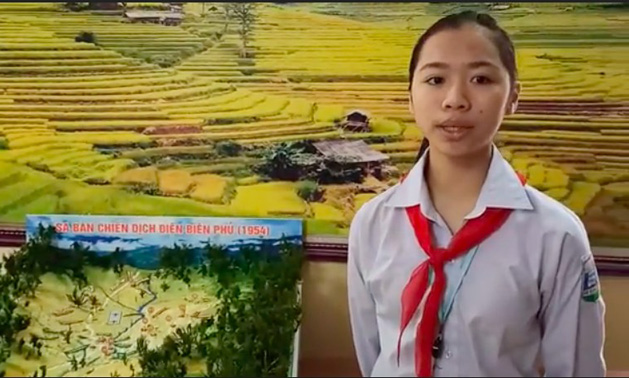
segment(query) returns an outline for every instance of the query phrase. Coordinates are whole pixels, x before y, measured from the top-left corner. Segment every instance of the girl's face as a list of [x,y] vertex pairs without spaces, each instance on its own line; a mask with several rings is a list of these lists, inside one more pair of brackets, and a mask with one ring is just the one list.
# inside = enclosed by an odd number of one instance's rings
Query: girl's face
[[467,157],[488,149],[505,115],[513,113],[516,107],[519,90],[519,84],[511,86],[509,74],[500,59],[498,49],[489,38],[489,31],[480,26],[469,24],[457,29],[440,31],[428,39],[421,50],[411,89],[410,109],[418,126],[422,129],[425,137],[429,140],[431,149],[438,153],[453,157]]

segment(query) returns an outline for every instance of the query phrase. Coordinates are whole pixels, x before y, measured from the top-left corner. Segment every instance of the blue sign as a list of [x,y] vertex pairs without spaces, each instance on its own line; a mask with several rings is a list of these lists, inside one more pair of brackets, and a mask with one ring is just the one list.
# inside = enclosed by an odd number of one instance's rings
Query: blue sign
[[27,241],[37,235],[40,227],[53,227],[56,231],[54,243],[57,247],[67,249],[77,243],[100,255],[124,250],[127,264],[138,268],[153,269],[158,267],[159,259],[159,251],[163,248],[171,248],[177,245],[195,249],[200,260],[203,255],[203,250],[208,244],[222,246],[235,253],[243,247],[250,247],[262,251],[278,250],[282,243],[291,243],[301,246],[303,242],[303,221],[298,219],[260,218],[179,217],[127,216],[44,215],[28,215],[26,219],[26,229]]

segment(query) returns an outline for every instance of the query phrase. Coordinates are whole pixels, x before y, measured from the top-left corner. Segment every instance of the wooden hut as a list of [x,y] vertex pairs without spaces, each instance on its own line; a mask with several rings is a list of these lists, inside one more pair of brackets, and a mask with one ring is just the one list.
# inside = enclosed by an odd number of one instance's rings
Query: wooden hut
[[354,110],[347,114],[341,122],[340,127],[344,130],[352,132],[370,132],[369,120],[369,116],[364,112],[360,110]]
[[132,22],[146,22],[174,26],[180,25],[183,20],[184,14],[179,12],[163,11],[155,11],[135,10],[125,12],[125,17]]

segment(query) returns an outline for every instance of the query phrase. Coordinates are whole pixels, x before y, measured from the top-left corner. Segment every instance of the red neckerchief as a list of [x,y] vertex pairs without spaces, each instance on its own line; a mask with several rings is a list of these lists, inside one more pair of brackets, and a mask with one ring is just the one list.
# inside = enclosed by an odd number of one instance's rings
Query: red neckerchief
[[[482,242],[502,226],[511,213],[513,209],[493,208],[487,208],[481,216],[467,221],[463,227],[454,236],[446,249],[433,247],[429,221],[421,212],[418,204],[406,208],[407,215],[412,226],[419,244],[429,258],[414,269],[403,291],[401,299],[401,322],[397,348],[397,356],[399,365],[401,341],[402,334],[419,306],[429,286],[429,271],[431,267],[434,273],[434,281],[425,303],[416,332],[415,341],[415,372],[418,377],[427,377],[432,376],[432,352],[439,324],[438,313],[446,285],[446,279],[444,271],[445,263],[456,258]],[[526,182],[526,178],[519,173],[517,174],[523,186]]]

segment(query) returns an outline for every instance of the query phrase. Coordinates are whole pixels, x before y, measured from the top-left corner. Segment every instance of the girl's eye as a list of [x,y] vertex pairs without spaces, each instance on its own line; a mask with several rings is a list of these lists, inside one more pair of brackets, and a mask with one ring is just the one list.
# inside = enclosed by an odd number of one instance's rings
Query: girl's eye
[[444,79],[441,77],[432,77],[427,80],[426,79],[426,83],[430,84],[431,85],[438,85],[443,83]]
[[486,76],[475,76],[471,81],[477,84],[487,84],[491,82],[491,79]]

